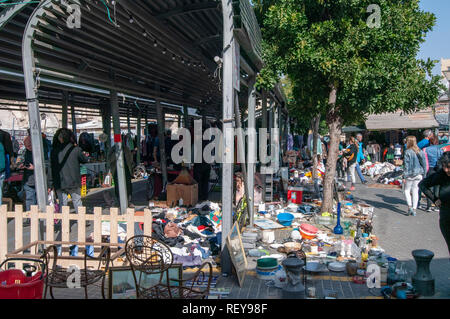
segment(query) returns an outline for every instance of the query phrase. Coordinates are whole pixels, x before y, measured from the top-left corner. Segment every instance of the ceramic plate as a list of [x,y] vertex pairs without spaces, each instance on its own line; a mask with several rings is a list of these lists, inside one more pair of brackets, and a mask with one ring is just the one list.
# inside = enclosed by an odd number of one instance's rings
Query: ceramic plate
[[338,272],[342,272],[346,270],[346,265],[345,263],[337,262],[333,262],[328,265],[328,269],[331,271]]
[[314,272],[318,273],[320,272],[324,272],[328,270],[326,266],[327,265],[322,264],[318,262],[307,262],[306,265],[305,270],[309,272]]

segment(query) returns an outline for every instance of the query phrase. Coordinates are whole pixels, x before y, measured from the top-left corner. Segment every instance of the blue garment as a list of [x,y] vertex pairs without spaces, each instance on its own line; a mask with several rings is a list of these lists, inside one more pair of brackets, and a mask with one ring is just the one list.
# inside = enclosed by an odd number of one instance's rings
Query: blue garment
[[[359,142],[359,150],[357,156],[357,162],[358,164],[364,159],[363,146],[363,142]],[[356,165],[358,166],[360,165]],[[360,172],[360,169],[359,170]],[[359,173],[358,174],[359,176]],[[360,176],[361,178],[361,175]],[[363,178],[362,179],[363,181]]]
[[2,203],[2,195],[3,185],[5,178],[5,172],[1,172],[3,173],[0,173],[0,203]]
[[431,169],[437,166],[437,163],[440,157],[442,156],[443,152],[443,151],[440,145],[431,145],[433,146],[426,147],[425,150],[426,153],[428,158],[428,163],[429,169]]
[[37,205],[37,202],[36,191],[35,187],[30,186],[26,184],[23,187],[26,194],[26,197],[25,208],[27,212],[31,210],[31,206],[33,205]]
[[425,176],[426,172],[426,160],[424,154],[422,150],[418,155],[412,149],[408,149],[405,153],[404,162],[404,171],[403,175],[405,179],[408,178],[413,178],[419,175]]
[[421,150],[424,148],[428,147],[429,145],[430,147],[430,141],[428,139],[424,139],[420,141],[417,145]]
[[362,173],[359,163],[357,163],[356,166],[356,171],[362,183],[366,182],[365,181],[365,179]]

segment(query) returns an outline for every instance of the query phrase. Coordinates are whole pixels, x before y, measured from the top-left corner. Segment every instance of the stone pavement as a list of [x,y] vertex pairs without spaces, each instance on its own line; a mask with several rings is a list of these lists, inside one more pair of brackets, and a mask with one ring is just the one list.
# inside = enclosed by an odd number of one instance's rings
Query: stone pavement
[[400,189],[374,189],[358,184],[356,190],[353,194],[356,200],[359,200],[375,207],[374,228],[374,233],[379,239],[379,243],[386,253],[405,263],[406,268],[413,274],[416,272],[416,265],[411,253],[415,249],[427,249],[435,253],[435,255],[431,263],[431,271],[435,279],[435,287],[436,293],[433,298],[450,298],[450,260],[447,246],[439,228],[439,212],[428,213],[419,209],[417,211],[417,216],[406,216],[407,208],[406,201],[404,195]]

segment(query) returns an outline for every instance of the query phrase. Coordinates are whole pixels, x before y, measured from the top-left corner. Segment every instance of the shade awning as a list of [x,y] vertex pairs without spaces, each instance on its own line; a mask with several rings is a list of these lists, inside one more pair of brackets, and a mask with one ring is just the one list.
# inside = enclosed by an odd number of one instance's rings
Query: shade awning
[[377,115],[370,115],[366,122],[366,126],[368,130],[375,131],[384,131],[402,129],[408,129],[412,130],[417,129],[424,129],[435,128],[439,127],[439,123],[436,120],[431,110],[427,110],[409,114],[405,114],[404,112],[388,113]]

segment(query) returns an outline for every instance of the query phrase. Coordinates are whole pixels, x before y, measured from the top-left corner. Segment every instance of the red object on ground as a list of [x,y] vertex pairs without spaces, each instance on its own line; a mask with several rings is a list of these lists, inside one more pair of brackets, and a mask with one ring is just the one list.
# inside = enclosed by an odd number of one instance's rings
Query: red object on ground
[[308,224],[301,224],[299,228],[301,234],[304,239],[311,239],[315,238],[318,231],[318,228],[312,225]]
[[289,187],[288,190],[287,198],[288,202],[290,202],[296,204],[301,204],[302,202],[303,189],[302,188],[294,187]]
[[37,272],[34,276],[28,277],[20,270],[16,269],[13,269],[0,272],[0,299],[42,299],[43,295],[43,291],[44,283],[45,278],[43,277],[41,272]]

